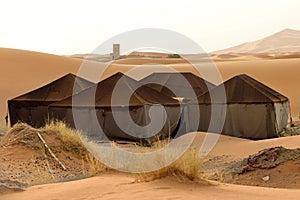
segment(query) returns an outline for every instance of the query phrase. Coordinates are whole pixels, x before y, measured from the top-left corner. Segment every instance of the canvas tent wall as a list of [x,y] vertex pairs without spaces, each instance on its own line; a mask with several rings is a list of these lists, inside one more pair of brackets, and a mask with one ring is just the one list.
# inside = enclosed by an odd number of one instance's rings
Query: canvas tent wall
[[[215,85],[205,80],[200,77],[188,72],[174,73],[170,73],[163,72],[161,73],[153,73],[150,75],[139,81],[143,84],[146,84],[153,89],[159,92],[168,96],[174,97],[174,96],[186,98],[184,99],[192,99],[201,94],[202,94],[216,86]],[[177,91],[175,95],[173,91]]]
[[34,127],[40,127],[45,125],[45,123],[48,119],[48,105],[55,102],[63,99],[70,96],[74,93],[76,93],[94,85],[95,84],[91,82],[82,78],[78,77],[73,74],[68,74],[42,87],[8,101],[8,106],[11,126],[18,122],[23,122],[28,124]]
[[[138,82],[121,73],[117,73],[97,84],[97,85],[68,98],[50,105],[49,112],[53,118],[65,121],[72,127],[80,130],[93,140],[104,140],[108,139],[125,140],[133,140],[138,141],[142,138],[153,138],[148,130],[141,132],[137,125],[143,127],[151,123],[148,110],[158,108],[160,103],[163,107],[164,105],[165,113],[158,112],[153,118],[162,117],[166,120],[166,123],[157,124],[157,127],[161,126],[162,130],[158,130],[158,134],[163,135],[167,135],[175,130],[178,124],[180,116],[180,108],[178,102],[172,98],[161,94],[150,88],[142,85]],[[113,115],[113,111],[121,118],[122,128],[117,123]],[[117,88],[121,89],[116,93],[117,97],[112,101],[113,92]],[[130,93],[130,100],[123,97]],[[130,113],[129,117],[126,113]]]
[[[221,92],[223,85],[226,93],[226,103],[225,101],[226,111],[224,126],[222,126],[221,120],[212,122],[215,127],[221,127],[222,133],[226,135],[254,139],[261,139],[278,137],[278,133],[282,132],[287,125],[289,113],[289,102],[288,98],[279,93],[245,74],[234,77],[213,89],[209,92],[203,94],[198,97],[197,102],[190,102],[187,109],[188,113],[186,118],[193,118],[193,113],[199,110],[201,115],[198,131],[207,131],[214,132],[214,128],[209,129],[209,127],[211,116],[211,110],[213,105],[216,106],[225,104],[219,98],[214,99],[214,102],[211,102],[211,95],[218,97]],[[198,123],[193,121],[192,121],[189,123]]]

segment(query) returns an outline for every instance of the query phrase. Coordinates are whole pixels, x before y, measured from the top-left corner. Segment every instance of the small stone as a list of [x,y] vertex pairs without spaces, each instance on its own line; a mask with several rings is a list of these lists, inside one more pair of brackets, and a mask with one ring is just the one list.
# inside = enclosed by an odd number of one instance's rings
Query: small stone
[[262,178],[264,181],[269,181],[270,180],[270,176],[266,176]]

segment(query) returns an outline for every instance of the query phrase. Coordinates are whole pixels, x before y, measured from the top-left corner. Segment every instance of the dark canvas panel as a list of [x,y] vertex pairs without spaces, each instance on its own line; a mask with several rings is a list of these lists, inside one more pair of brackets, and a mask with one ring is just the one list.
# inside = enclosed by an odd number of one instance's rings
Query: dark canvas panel
[[[167,123],[161,125],[163,127],[158,134],[167,136],[175,130],[179,121],[181,113],[178,101],[170,97],[164,95],[148,87],[143,85],[127,76],[121,73],[117,73],[98,83],[98,84],[70,97],[58,102],[53,103],[49,107],[49,111],[51,118],[62,120],[68,123],[71,127],[80,129],[91,138],[98,140],[103,140],[103,134],[104,134],[110,139],[133,140],[137,141],[141,138],[147,138],[147,132],[139,132],[135,125],[138,125],[144,127],[150,123],[149,112],[150,107],[153,106],[162,105],[166,111],[166,116],[162,116],[166,119]],[[121,130],[116,122],[111,110],[114,109],[116,115],[117,115],[121,118],[121,122],[126,130]],[[112,103],[113,92],[117,85],[120,87],[116,95],[116,99]],[[127,92],[130,94],[128,99],[123,98]],[[125,116],[127,111],[127,107],[129,107],[129,116]],[[74,113],[76,113],[76,119],[74,119]],[[126,133],[134,134],[132,136]],[[74,120],[76,120],[76,128]],[[72,114],[72,108],[74,112]]]
[[247,75],[243,74],[234,77],[226,81],[220,85],[214,88],[210,91],[198,96],[198,103],[211,103],[211,95],[217,98],[215,98],[213,103],[223,103],[222,98],[218,98],[218,96],[221,92],[224,87],[226,95],[226,103],[230,104],[231,103],[258,103],[275,102],[279,102],[288,101],[288,98],[263,84]]
[[[215,85],[197,76],[192,73],[184,72],[180,73],[154,73],[148,76],[141,80],[139,81],[144,84],[145,84],[155,90],[159,92],[168,96],[172,96],[172,97],[176,96],[171,90],[175,87],[178,92],[177,97],[183,97],[187,99],[191,99],[215,87]],[[193,95],[192,95],[190,90],[191,88],[193,89],[195,94]],[[149,83],[149,82],[154,82],[150,84]],[[184,80],[188,81],[186,82],[186,84]],[[180,79],[185,79],[183,80]]]
[[[220,129],[222,134],[230,136],[246,138],[253,139],[261,139],[278,137],[278,134],[275,128],[274,122],[275,118],[275,112],[272,104],[227,104],[226,107],[226,111],[225,120],[222,128]],[[199,122],[191,121],[189,123],[195,123],[191,126],[198,126],[198,131],[207,132],[216,132],[215,130],[221,127],[222,125],[221,119],[216,118],[217,120],[213,122],[210,121],[211,113],[211,104],[202,104],[198,105],[194,104],[195,105],[189,105],[187,109],[189,109],[187,117],[190,119],[194,117],[195,110],[200,108],[201,115]],[[217,128],[213,127],[217,125]]]
[[39,127],[44,126],[48,119],[48,105],[55,102],[63,99],[70,96],[75,92],[79,92],[95,84],[82,78],[76,76],[72,74],[68,74],[42,87],[30,92],[15,98],[8,101],[9,114],[10,118],[11,126],[18,122],[24,122],[33,126],[34,127]]
[[[283,95],[248,76],[243,74],[244,75],[239,75],[232,78],[222,84],[203,94],[198,97],[197,101],[190,101],[184,113],[186,113],[184,118],[192,119],[195,115],[196,111],[200,110],[200,121],[198,125],[198,131],[207,131],[214,132],[214,130],[209,130],[209,126],[211,117],[211,111],[212,105],[216,106],[221,105],[226,105],[226,113],[224,125],[221,132],[226,135],[254,139],[261,139],[277,137],[279,132],[283,130],[283,128],[287,126],[287,113],[289,113],[289,107],[288,98]],[[224,87],[226,95],[226,102],[223,102],[223,98],[221,97],[222,91],[222,87]],[[221,121],[214,121],[213,124],[221,126]],[[190,121],[190,125],[197,126],[197,122]],[[215,96],[214,102],[211,102],[211,95]],[[275,103],[280,110],[280,112],[275,110]],[[280,129],[278,124],[277,119],[280,119]],[[284,114],[284,116],[275,116],[277,115]]]
[[[135,107],[129,109],[131,119],[122,117],[125,112],[127,112],[127,109],[121,107],[115,108],[114,107],[116,115],[121,115],[123,126],[125,123],[126,130],[121,130],[118,125],[115,121],[115,117],[112,112],[111,108],[106,107],[102,108],[95,108],[94,112],[92,107],[80,107],[76,108],[66,107],[60,107],[50,106],[49,111],[50,115],[54,118],[66,122],[70,127],[75,128],[82,131],[84,135],[95,140],[106,140],[106,136],[109,139],[139,141],[139,138],[152,138],[147,136],[147,132],[139,132],[135,128],[131,122],[131,120],[137,125],[144,126],[150,123],[150,119],[148,115],[149,107],[145,106]],[[156,136],[167,136],[173,132],[177,127],[180,116],[180,112],[178,112],[178,108],[173,106],[169,107],[165,107],[167,115],[163,117],[165,118],[168,123],[162,124],[162,129],[158,132]],[[80,114],[76,116],[76,126],[75,124],[75,120],[72,112]],[[131,133],[131,135],[126,133]]]

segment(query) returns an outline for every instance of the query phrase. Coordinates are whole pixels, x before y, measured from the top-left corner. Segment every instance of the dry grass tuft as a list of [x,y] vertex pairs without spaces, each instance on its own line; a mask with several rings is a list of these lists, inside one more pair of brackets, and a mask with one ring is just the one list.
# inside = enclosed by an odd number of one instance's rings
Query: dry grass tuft
[[57,138],[62,141],[63,145],[62,147],[64,151],[69,151],[73,152],[82,157],[86,157],[89,153],[84,145],[83,140],[88,140],[82,136],[81,133],[74,129],[69,128],[66,124],[60,121],[52,121],[45,126],[45,129],[48,130],[57,132]]
[[73,152],[81,157],[83,161],[83,169],[85,169],[89,172],[88,176],[94,176],[103,172],[109,169],[96,158],[93,156],[93,152],[96,148],[96,144],[93,142],[88,140],[88,138],[84,137],[80,132],[67,126],[64,122],[58,121],[53,121],[51,122],[45,126],[45,129],[47,129],[58,132],[58,139],[60,139],[64,145],[62,146],[63,150]]
[[33,128],[30,126],[24,123],[17,123],[5,134],[4,135],[0,142],[0,146],[11,146],[17,144],[23,144],[27,146],[31,147],[34,149],[41,149],[42,147],[42,145],[38,137],[37,133],[39,133],[42,131],[41,130]]
[[[135,181],[138,182],[145,182],[152,181],[156,179],[158,179],[169,176],[175,177],[180,181],[186,181],[184,180],[199,182],[205,182],[203,178],[200,174],[200,170],[202,163],[201,159],[199,158],[198,151],[197,152],[195,148],[190,148],[179,159],[170,165],[166,167],[156,171],[142,174],[137,174],[135,177]],[[166,144],[170,142],[169,138],[161,141],[154,144],[156,146],[153,148],[162,148],[164,144]]]
[[[24,123],[17,123],[4,135],[0,141],[0,147],[18,148],[20,146],[24,146],[30,148],[30,152],[35,153],[35,158],[28,161],[28,166],[34,165],[34,173],[31,172],[27,174],[25,170],[22,173],[23,181],[30,185],[56,182],[68,177],[74,176],[87,177],[97,175],[107,170],[108,168],[95,158],[91,152],[87,150],[87,146],[90,149],[95,147],[96,144],[91,141],[89,141],[80,134],[80,132],[70,128],[62,122],[51,122],[42,128],[36,129]],[[82,160],[82,166],[76,164],[72,165],[69,161],[73,155],[75,160]],[[58,166],[60,161],[62,164],[69,163],[65,172],[60,167],[56,168]],[[39,136],[43,137],[47,146],[43,142]],[[53,156],[50,151],[55,154]],[[70,175],[66,174],[70,171]],[[33,169],[27,168],[31,170]],[[68,156],[65,155],[72,155]]]
[[171,165],[171,167],[170,171],[176,175],[188,178],[190,180],[200,180],[201,178],[199,174],[202,163],[201,158],[200,160],[199,155],[198,150],[197,152],[195,148],[191,148],[187,150],[181,158]]
[[89,169],[88,172],[89,170],[89,175],[91,176],[95,176],[99,174],[103,173],[103,172],[108,170],[108,168],[96,158],[91,154],[88,154],[85,159],[88,164]]
[[[82,160],[82,166],[80,166],[83,176],[95,176],[109,169],[95,157],[97,154],[98,145],[92,141],[89,140],[79,132],[69,127],[64,123],[59,121],[53,121],[46,125],[45,127],[38,129],[33,128],[27,124],[19,123],[12,127],[8,132],[0,141],[0,145],[10,145],[19,144],[28,146],[39,151],[46,158],[47,151],[39,138],[37,133],[44,136],[49,139],[57,143],[53,147],[54,152],[59,152],[61,151],[70,152]],[[150,181],[168,176],[176,177],[180,181],[185,181],[185,180],[197,182],[203,182],[203,179],[200,175],[200,170],[202,163],[201,159],[199,158],[198,151],[194,148],[190,148],[175,162],[159,170],[153,172],[140,174],[135,175],[136,182]],[[48,172],[50,168],[48,163],[46,164],[48,165],[38,166],[39,177],[33,183],[47,183],[57,181],[53,175]],[[137,151],[142,152],[150,152],[158,149],[163,148],[171,142],[170,138],[158,138],[152,143],[152,147],[137,147]],[[159,160],[155,160],[155,162],[161,162],[162,166],[163,166],[165,160],[163,158]],[[57,151],[54,150],[58,147]]]

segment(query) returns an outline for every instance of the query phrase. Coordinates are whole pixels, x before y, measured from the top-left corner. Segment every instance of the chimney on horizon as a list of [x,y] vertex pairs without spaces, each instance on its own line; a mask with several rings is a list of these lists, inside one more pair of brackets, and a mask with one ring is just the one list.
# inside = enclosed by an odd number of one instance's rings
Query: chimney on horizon
[[115,60],[119,58],[120,56],[120,44],[113,44],[113,51],[112,60]]

